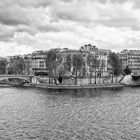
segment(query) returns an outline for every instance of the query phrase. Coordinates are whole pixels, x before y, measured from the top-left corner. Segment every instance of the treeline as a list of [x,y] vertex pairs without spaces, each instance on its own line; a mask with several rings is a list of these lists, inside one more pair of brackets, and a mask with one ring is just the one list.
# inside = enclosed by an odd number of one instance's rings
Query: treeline
[[[100,77],[101,76],[103,75],[104,69],[106,67],[108,67],[104,59],[98,59],[98,57],[90,52],[84,58],[82,53],[68,54],[64,57],[65,56],[61,54],[61,51],[57,51],[52,49],[47,52],[45,58],[44,56],[46,68],[47,72],[48,71],[50,82],[52,81],[50,80],[56,78],[59,74],[63,76],[70,75],[71,75],[76,79],[78,78],[76,77],[83,76],[81,77],[87,76],[87,72],[90,79],[90,83],[94,75],[95,79],[95,84],[96,82],[96,76]],[[20,57],[12,58],[8,61],[5,59],[0,60],[0,74],[28,74],[30,65],[30,60],[27,58],[23,58],[19,56]],[[121,62],[118,57],[116,53],[110,53],[108,56],[108,63],[111,69],[112,75],[114,75],[116,76],[122,73],[122,66]]]
[[28,71],[26,70],[30,67],[27,65],[27,62],[30,63],[28,61],[26,62],[27,61],[23,58],[19,56],[20,57],[12,58],[8,61],[5,59],[1,59],[0,62],[0,74],[28,74],[26,72]]
[[[86,59],[84,58],[82,53],[78,53],[71,55],[72,54],[67,54],[64,59],[63,57],[65,57],[58,51],[53,50],[49,50],[47,53],[45,60],[46,65],[46,69],[47,67],[49,74],[49,78],[51,82],[51,79],[55,79],[58,75],[66,76],[69,72],[75,77],[73,78],[77,79],[78,76],[87,76],[87,72],[89,74],[90,82],[91,84],[91,80],[94,75],[95,81],[95,85],[96,83],[96,76],[100,77],[103,75],[104,67],[107,67],[104,59],[97,59],[99,58],[95,55],[91,53],[89,53],[86,57]],[[108,64],[110,65],[111,69],[112,79],[114,74],[116,76],[117,76],[122,73],[122,64],[118,57],[116,53],[110,53],[108,57]],[[77,83],[77,80],[75,80],[76,81]],[[88,66],[88,70],[87,68]]]

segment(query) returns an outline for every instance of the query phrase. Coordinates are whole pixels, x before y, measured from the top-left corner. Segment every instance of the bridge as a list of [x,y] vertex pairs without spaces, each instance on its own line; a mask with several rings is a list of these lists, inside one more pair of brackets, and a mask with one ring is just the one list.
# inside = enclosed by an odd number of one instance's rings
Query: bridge
[[32,81],[34,77],[34,75],[0,75],[0,82],[7,79],[15,79],[24,80],[29,82],[33,82]]

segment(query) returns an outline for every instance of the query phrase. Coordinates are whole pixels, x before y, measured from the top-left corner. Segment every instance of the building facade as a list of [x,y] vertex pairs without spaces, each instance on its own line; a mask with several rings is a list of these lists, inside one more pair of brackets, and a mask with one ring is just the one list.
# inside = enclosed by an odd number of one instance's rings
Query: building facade
[[32,53],[31,56],[30,64],[31,66],[31,73],[37,75],[39,73],[44,73],[45,74],[46,72],[46,75],[48,71],[47,70],[45,62],[46,53],[48,52],[45,51],[36,51]]
[[[87,53],[86,57],[86,59],[88,55],[91,54],[95,56],[99,63],[97,68],[96,69],[97,72],[96,73],[103,76],[107,76],[108,74],[108,60],[109,52],[110,54],[111,50],[104,49],[100,49],[95,46],[93,46],[90,44],[83,46],[80,48],[80,50],[85,51],[86,51],[86,55]],[[89,67],[88,70],[89,72]]]
[[[60,49],[61,48],[51,49],[55,51],[56,51],[61,55],[62,59],[62,64],[65,64],[68,54],[70,58],[70,64],[71,62],[68,72],[68,74],[72,74],[74,72],[74,68],[72,64],[73,59],[72,58],[74,54],[78,54],[82,55],[84,62],[83,66],[80,71],[79,74],[87,76],[89,76],[89,75],[91,71],[90,67],[89,67],[87,62],[87,58],[90,54],[94,56],[95,56],[99,63],[97,67],[96,65],[96,72],[97,76],[98,74],[102,76],[107,76],[108,74],[108,59],[109,53],[112,51],[104,49],[100,49],[95,46],[89,44],[84,46],[83,46],[79,49],[70,49],[66,48]],[[21,57],[24,58],[25,66],[25,74],[29,74],[38,75],[38,73],[43,73],[47,75],[48,73],[47,67],[45,61],[47,55],[47,51],[46,51],[40,50],[42,51],[36,51],[31,54],[28,54],[20,56]],[[95,75],[95,70],[93,67],[92,74]],[[12,56],[12,58],[19,57],[19,56]],[[11,59],[11,57],[8,58]]]
[[[61,55],[63,56],[62,59],[63,57],[63,62],[67,61],[66,60],[66,56],[69,55],[70,55],[72,61],[72,56],[75,54],[81,54],[84,60],[85,64],[83,67],[83,69],[81,71],[84,73],[85,70],[87,77],[90,73],[90,68],[87,63],[87,59],[88,55],[93,55],[97,59],[99,63],[96,69],[96,71],[97,75],[100,74],[103,76],[109,75],[108,74],[108,56],[111,51],[110,50],[102,49],[98,49],[97,47],[93,46],[90,44],[83,46],[78,50],[74,50],[65,48],[61,50]],[[73,71],[73,67],[72,65],[70,70],[71,72]],[[94,76],[94,74],[96,73],[92,72]],[[95,71],[95,69],[93,70],[91,71]]]
[[126,66],[127,64],[129,66],[134,74],[140,74],[140,50],[124,50],[119,53],[119,57],[122,62],[122,68],[124,69]]

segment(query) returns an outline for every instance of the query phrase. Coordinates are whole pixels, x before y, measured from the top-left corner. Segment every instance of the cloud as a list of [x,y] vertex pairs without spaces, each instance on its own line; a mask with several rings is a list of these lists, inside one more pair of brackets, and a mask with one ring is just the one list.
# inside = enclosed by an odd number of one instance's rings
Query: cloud
[[95,37],[94,35],[94,38],[96,41],[99,47],[104,48],[112,49],[116,51],[119,51],[123,49],[139,48],[140,40],[139,42],[140,38],[140,33],[139,31],[135,31],[130,28],[119,28],[119,29],[114,27],[110,28],[110,27],[101,26],[97,26],[94,31],[95,31],[96,35]]
[[20,46],[13,42],[5,42],[1,41],[0,44],[0,50],[1,56],[10,56],[22,54],[28,54],[33,52],[34,50],[35,49],[31,46],[21,45]]
[[10,26],[5,26],[7,25],[0,24],[0,41],[10,41],[10,38],[13,36],[14,28]]
[[59,26],[59,23],[55,23],[51,22],[52,23],[47,23],[44,25],[38,25],[37,29],[41,32],[60,32],[61,30],[59,28],[60,24]]
[[139,48],[140,42],[140,19],[139,15],[140,11],[139,7],[140,2],[137,0],[88,0],[89,1],[81,0],[19,0],[1,0],[0,3],[0,52],[2,55],[11,54],[30,52],[34,50],[38,50],[42,49],[47,50],[51,48],[62,47],[74,48],[78,48],[83,45],[89,43],[101,48],[105,48],[109,49],[116,48],[116,52],[117,51],[124,48]]
[[95,22],[98,24],[100,24],[108,26],[114,26],[119,27],[126,26],[130,26],[135,29],[134,24],[138,28],[140,27],[137,25],[140,19],[138,15],[138,14],[140,11],[139,10],[137,11],[133,9],[133,3],[127,2],[124,3],[124,2],[120,4],[119,1],[116,4],[109,2],[105,4],[100,2],[95,1],[93,2],[80,1],[79,3],[61,3],[57,5],[54,5],[51,9],[52,15],[56,18],[64,20],[69,20],[78,22],[82,22],[88,24],[94,24]]
[[0,6],[3,6],[1,7],[6,6],[4,7],[14,5],[18,5],[22,7],[46,7],[50,5],[56,1],[54,0],[49,1],[51,0],[1,0],[0,2]]
[[27,10],[16,5],[10,5],[12,6],[2,7],[1,6],[0,13],[0,20],[1,18],[0,22],[3,24],[8,25],[17,25],[22,24],[27,25],[29,21],[29,17],[28,16],[24,16],[26,15],[28,10]]
[[[112,27],[112,28],[104,26],[95,26],[92,30],[91,28],[87,28],[79,24],[72,22],[74,23],[68,23],[73,25],[73,28],[69,28],[69,31],[64,28],[62,28],[62,25],[66,23],[64,22],[65,23],[61,23],[60,30],[61,28],[61,32],[39,32],[35,34],[30,34],[27,32],[16,32],[13,36],[11,40],[11,42],[7,42],[5,43],[1,41],[0,46],[4,46],[0,49],[1,54],[6,55],[7,53],[12,54],[16,54],[21,53],[19,54],[30,53],[36,50],[47,50],[53,48],[57,48],[57,47],[61,48],[65,47],[75,49],[79,49],[79,47],[85,44],[89,43],[94,45],[100,48],[112,49],[116,51],[119,51],[123,49],[121,48],[137,48],[140,43],[140,32],[136,31],[134,31],[130,28],[119,28]],[[3,47],[5,47],[6,52],[4,54],[4,49],[2,50]]]
[[[13,41],[17,43],[18,46],[22,45],[20,44],[27,46],[32,46],[35,50],[40,49],[49,50],[47,49],[59,47],[61,48],[66,47],[75,49],[74,48],[80,49],[79,48],[79,47],[87,43],[90,43],[97,46],[97,47],[102,48],[112,49],[112,47],[118,46],[115,51],[119,51],[121,48],[126,47],[132,47],[132,44],[135,45],[135,41],[140,40],[140,32],[136,31],[134,31],[130,28],[120,28],[118,29],[114,27],[99,26],[94,27],[93,29],[84,27],[76,23],[70,23],[73,24],[73,29],[69,28],[69,30],[67,30],[64,28],[62,28],[62,23],[61,24],[60,28],[61,32],[43,32],[37,33],[34,35],[32,35],[26,32],[18,33],[14,34],[14,36]],[[65,23],[65,22],[63,23],[64,25]]]

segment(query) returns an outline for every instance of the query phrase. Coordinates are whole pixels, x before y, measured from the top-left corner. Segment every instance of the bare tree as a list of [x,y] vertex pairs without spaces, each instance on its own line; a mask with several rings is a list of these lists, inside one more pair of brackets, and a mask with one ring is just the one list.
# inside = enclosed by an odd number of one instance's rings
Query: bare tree
[[74,72],[76,76],[75,84],[77,84],[77,75],[78,77],[77,73],[78,75],[78,71],[79,73],[82,68],[84,62],[83,58],[81,54],[74,54],[72,58],[72,63],[74,70]]
[[50,78],[56,78],[57,74],[57,67],[61,64],[62,60],[60,53],[60,52],[52,50],[49,50],[47,53],[45,60],[46,67],[49,72],[49,81],[50,83]]
[[0,74],[5,74],[6,72],[7,60],[5,59],[1,59],[0,62]]
[[72,63],[71,55],[69,53],[66,57],[66,60],[64,64],[65,66],[65,70],[69,72],[71,71],[71,67]]
[[22,57],[18,57],[16,58],[12,58],[9,63],[8,65],[9,65],[7,69],[8,69],[8,73],[11,74],[24,74],[25,67],[25,63],[23,58]]
[[112,52],[114,53],[110,53],[109,56],[108,62],[110,65],[112,69],[112,73],[111,71],[112,77],[112,81],[111,81],[113,84],[113,75],[118,76],[120,73],[121,75],[122,69],[122,68],[119,58],[116,53]]
[[103,75],[104,70],[105,66],[105,60],[101,59],[100,61],[99,72],[99,84],[101,79],[101,78]]
[[91,83],[92,79],[93,71],[94,71],[95,78],[95,82],[94,82],[96,85],[96,70],[99,65],[99,60],[97,60],[97,57],[92,54],[89,53],[88,57],[87,55],[87,63],[89,67],[90,75],[90,85],[92,82]]

